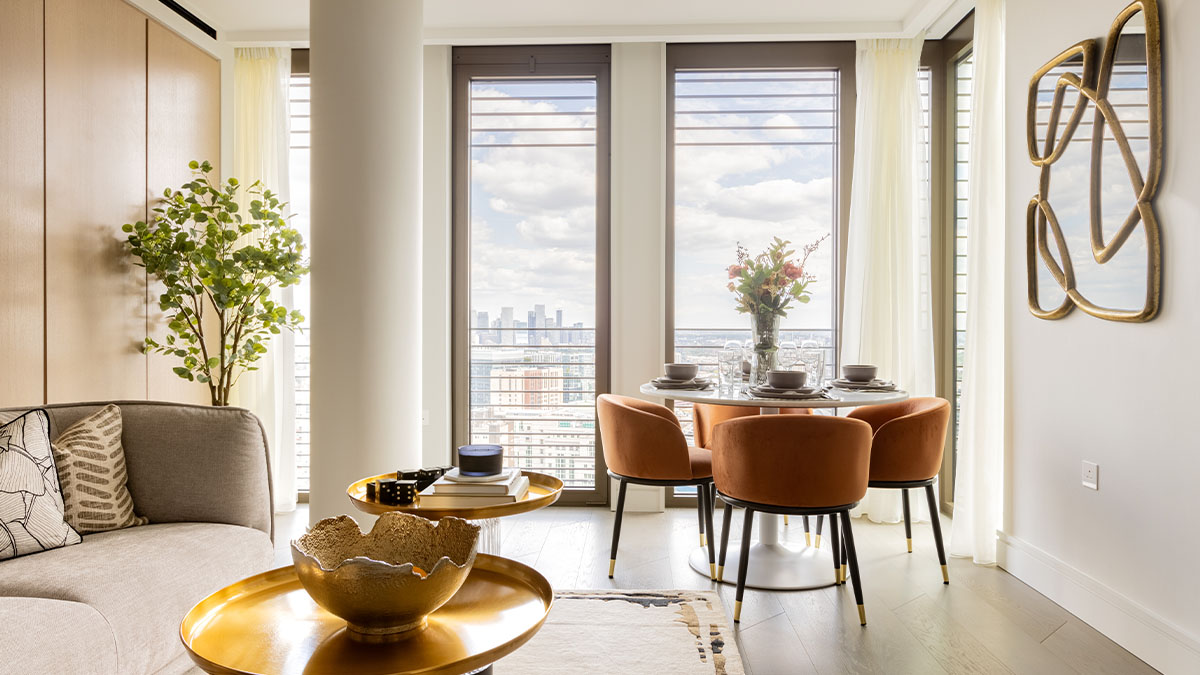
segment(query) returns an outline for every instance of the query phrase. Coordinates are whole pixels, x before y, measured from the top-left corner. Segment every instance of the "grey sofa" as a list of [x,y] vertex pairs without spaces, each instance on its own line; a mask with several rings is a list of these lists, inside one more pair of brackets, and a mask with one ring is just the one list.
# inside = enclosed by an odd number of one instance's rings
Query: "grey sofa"
[[[150,525],[84,536],[81,544],[0,562],[0,671],[15,673],[130,674],[191,672],[193,667],[180,642],[179,625],[186,612],[202,598],[228,584],[269,568],[273,558],[273,508],[267,445],[260,421],[248,410],[139,401],[118,401],[123,420],[123,438],[131,492],[137,512],[149,519]],[[105,402],[48,406],[52,439],[74,422],[104,406]],[[9,421],[29,409],[0,409],[0,423]]]

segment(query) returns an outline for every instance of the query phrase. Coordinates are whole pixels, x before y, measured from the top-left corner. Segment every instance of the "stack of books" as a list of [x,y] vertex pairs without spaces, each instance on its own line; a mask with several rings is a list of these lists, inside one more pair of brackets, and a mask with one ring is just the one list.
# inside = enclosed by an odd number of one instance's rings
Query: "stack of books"
[[487,480],[476,478],[463,479],[459,477],[457,470],[449,472],[420,493],[419,506],[423,508],[468,508],[503,504],[519,501],[525,497],[529,488],[529,480],[519,469],[505,469],[494,478]]

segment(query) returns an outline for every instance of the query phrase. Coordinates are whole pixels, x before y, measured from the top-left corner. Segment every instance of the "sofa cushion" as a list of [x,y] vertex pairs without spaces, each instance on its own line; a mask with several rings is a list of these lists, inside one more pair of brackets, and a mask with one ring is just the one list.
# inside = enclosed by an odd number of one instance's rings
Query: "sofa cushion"
[[117,654],[114,636],[107,622],[96,609],[82,603],[42,598],[16,597],[0,597],[0,616],[4,617],[4,625],[0,632],[0,658],[5,672],[33,675],[68,673],[75,675],[107,675],[117,672]]
[[121,411],[116,405],[107,405],[99,411],[75,423],[55,438],[52,447],[63,495],[66,521],[82,535],[148,524],[148,519],[136,515],[133,501],[126,486],[127,476],[124,450],[121,443],[122,424]]
[[80,543],[81,537],[64,519],[64,504],[50,443],[48,414],[43,410],[34,410],[0,426],[0,561]]
[[0,563],[0,596],[22,596],[52,598],[85,603],[96,609],[108,622],[116,639],[118,666],[115,673],[151,673],[169,664],[184,651],[179,639],[179,626],[185,614],[194,604],[211,593],[242,578],[268,569],[274,556],[270,538],[260,530],[225,524],[195,523],[154,524],[86,536],[83,544]]

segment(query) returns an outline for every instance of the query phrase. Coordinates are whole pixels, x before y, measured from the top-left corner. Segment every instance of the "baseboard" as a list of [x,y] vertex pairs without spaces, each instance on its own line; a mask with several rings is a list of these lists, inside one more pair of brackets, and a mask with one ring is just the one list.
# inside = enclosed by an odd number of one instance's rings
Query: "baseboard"
[[1200,673],[1200,640],[1133,600],[1030,543],[1002,532],[997,532],[999,565],[1011,574],[1060,605],[1159,671],[1169,673]]

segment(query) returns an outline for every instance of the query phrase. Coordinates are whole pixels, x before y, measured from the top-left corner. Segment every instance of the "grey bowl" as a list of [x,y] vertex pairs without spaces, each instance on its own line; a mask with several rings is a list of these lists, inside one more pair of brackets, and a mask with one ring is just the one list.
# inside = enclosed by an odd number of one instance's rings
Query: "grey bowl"
[[772,370],[767,372],[767,382],[771,387],[779,389],[800,389],[805,385],[807,373],[803,371]]
[[877,373],[877,367],[873,365],[842,365],[842,371],[843,377],[847,380],[853,382],[869,382],[875,378]]
[[667,377],[671,379],[682,380],[689,380],[695,378],[698,372],[698,365],[694,364],[689,364],[672,363],[668,364],[664,364],[664,372]]

